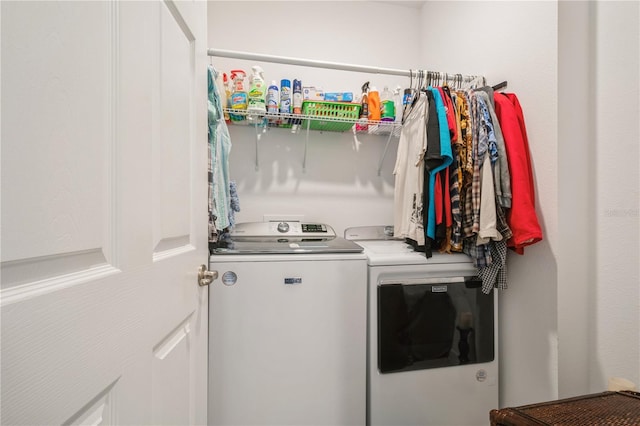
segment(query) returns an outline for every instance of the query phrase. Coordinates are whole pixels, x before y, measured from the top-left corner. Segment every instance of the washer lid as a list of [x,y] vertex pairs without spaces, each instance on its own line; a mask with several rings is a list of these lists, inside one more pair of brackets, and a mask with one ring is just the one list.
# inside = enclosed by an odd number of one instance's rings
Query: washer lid
[[460,253],[444,254],[436,252],[428,259],[424,253],[415,251],[411,245],[399,240],[370,240],[366,241],[357,241],[358,245],[362,246],[369,260],[369,266],[415,265],[454,264],[461,264],[472,265],[472,261],[467,255]]
[[414,265],[459,264],[472,265],[472,261],[467,255],[460,253],[444,254],[434,251],[432,257],[427,258],[425,253],[421,252],[416,252],[413,247],[402,239],[394,237],[394,227],[391,225],[381,225],[377,226],[358,226],[345,229],[345,238],[352,240],[364,248],[365,253],[369,260],[368,262],[370,266]]
[[334,231],[329,225],[317,223],[285,222],[254,222],[237,224],[226,240],[219,241],[213,250],[213,254],[292,254],[315,253],[361,253],[364,249],[354,242],[336,236]]

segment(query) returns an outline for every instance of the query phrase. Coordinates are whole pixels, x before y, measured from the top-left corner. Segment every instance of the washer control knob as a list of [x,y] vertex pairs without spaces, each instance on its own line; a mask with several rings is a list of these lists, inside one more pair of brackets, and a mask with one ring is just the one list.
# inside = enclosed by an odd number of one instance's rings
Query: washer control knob
[[289,224],[286,222],[280,222],[277,227],[277,230],[282,233],[285,233],[289,231]]

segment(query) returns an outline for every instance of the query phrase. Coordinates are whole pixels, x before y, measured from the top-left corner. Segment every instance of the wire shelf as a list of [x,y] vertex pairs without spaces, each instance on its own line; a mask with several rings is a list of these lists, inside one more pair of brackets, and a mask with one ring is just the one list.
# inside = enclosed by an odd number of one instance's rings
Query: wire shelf
[[[382,135],[384,136],[388,135],[399,136],[402,127],[401,123],[380,121],[371,121],[359,119],[301,114],[279,113],[259,113],[249,112],[245,110],[236,110],[228,108],[224,108],[224,112],[231,117],[231,123],[234,125],[248,125],[262,127],[291,129],[292,133],[296,133],[300,130],[309,130],[309,126],[312,122],[317,125],[310,129],[312,131],[344,132],[349,131],[360,134]],[[352,125],[345,127],[345,122]]]
[[375,121],[331,116],[322,116],[309,114],[267,113],[256,113],[243,110],[236,110],[229,108],[223,108],[225,115],[230,117],[232,125],[253,127],[256,133],[255,146],[255,171],[259,170],[259,144],[260,134],[271,128],[280,128],[289,129],[293,134],[303,130],[305,135],[304,152],[302,163],[302,170],[306,173],[307,147],[310,131],[317,132],[345,132],[350,130],[356,140],[358,135],[365,134],[382,136],[386,137],[386,144],[378,164],[378,175],[381,174],[382,165],[387,153],[392,137],[399,137],[401,132],[402,124],[394,122]]

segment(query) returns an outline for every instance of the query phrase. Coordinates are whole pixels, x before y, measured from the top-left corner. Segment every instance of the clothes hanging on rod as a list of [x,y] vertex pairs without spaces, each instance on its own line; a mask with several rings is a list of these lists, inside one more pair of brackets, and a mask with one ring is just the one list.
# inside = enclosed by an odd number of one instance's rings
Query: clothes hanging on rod
[[423,210],[423,189],[424,157],[426,150],[426,124],[428,120],[428,105],[425,97],[421,97],[406,118],[406,123],[400,136],[398,144],[397,155],[393,173],[396,177],[394,188],[394,198],[399,201],[394,204],[394,236],[415,241],[418,246],[425,246],[425,232],[422,218]]
[[[426,238],[413,239],[401,226],[399,235],[430,256],[433,249],[443,252],[464,252],[472,258],[483,283],[483,292],[488,293],[494,288],[506,288],[506,261],[507,245],[521,254],[523,245],[533,244],[542,238],[533,203],[533,184],[521,108],[514,94],[495,93],[491,87],[485,86],[474,89],[457,90],[446,84],[441,87],[428,86],[419,92],[421,108],[427,109],[426,130],[423,135],[415,132],[415,125],[423,125],[411,111],[403,127],[403,132],[411,130],[411,137],[401,134],[394,173],[396,177],[396,195],[402,194],[402,188],[419,187],[406,178],[424,169],[423,194],[394,198],[396,215],[411,204],[422,208],[422,220]],[[425,161],[406,161],[407,171],[399,167],[406,153],[406,143],[417,135],[425,140],[414,142]],[[424,84],[442,82],[441,77],[427,72]],[[407,222],[404,218],[395,217],[394,222],[397,227]],[[512,170],[518,183],[516,188],[511,188]],[[414,199],[422,199],[422,203],[415,203]],[[444,161],[448,166],[441,167]]]
[[224,118],[220,94],[216,82],[219,73],[209,64],[207,71],[208,77],[208,141],[209,145],[208,156],[208,190],[209,232],[209,240],[210,244],[217,242],[221,234],[235,223],[235,212],[239,211],[239,202],[237,198],[237,193],[232,194],[232,188],[235,193],[235,185],[229,179],[229,155],[231,148],[231,139]]
[[496,115],[502,127],[511,174],[512,190],[512,206],[507,212],[507,219],[513,235],[506,244],[518,254],[524,254],[524,247],[536,243],[542,239],[542,233],[535,209],[535,194],[533,174],[531,163],[528,140],[523,112],[517,96],[512,93],[494,93]]

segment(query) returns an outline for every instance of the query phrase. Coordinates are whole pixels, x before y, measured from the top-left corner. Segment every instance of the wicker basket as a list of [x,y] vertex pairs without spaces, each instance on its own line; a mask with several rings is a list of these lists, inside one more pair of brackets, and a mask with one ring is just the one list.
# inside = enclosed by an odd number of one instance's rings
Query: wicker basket
[[308,123],[310,129],[317,130],[343,132],[351,129],[359,117],[360,105],[353,103],[318,101],[304,101],[302,105],[302,115],[318,117],[318,119],[311,119],[309,124],[305,119],[301,128],[306,128]]
[[627,426],[640,426],[640,393],[629,391],[620,392],[606,392],[524,406],[494,410],[490,412],[491,426]]

